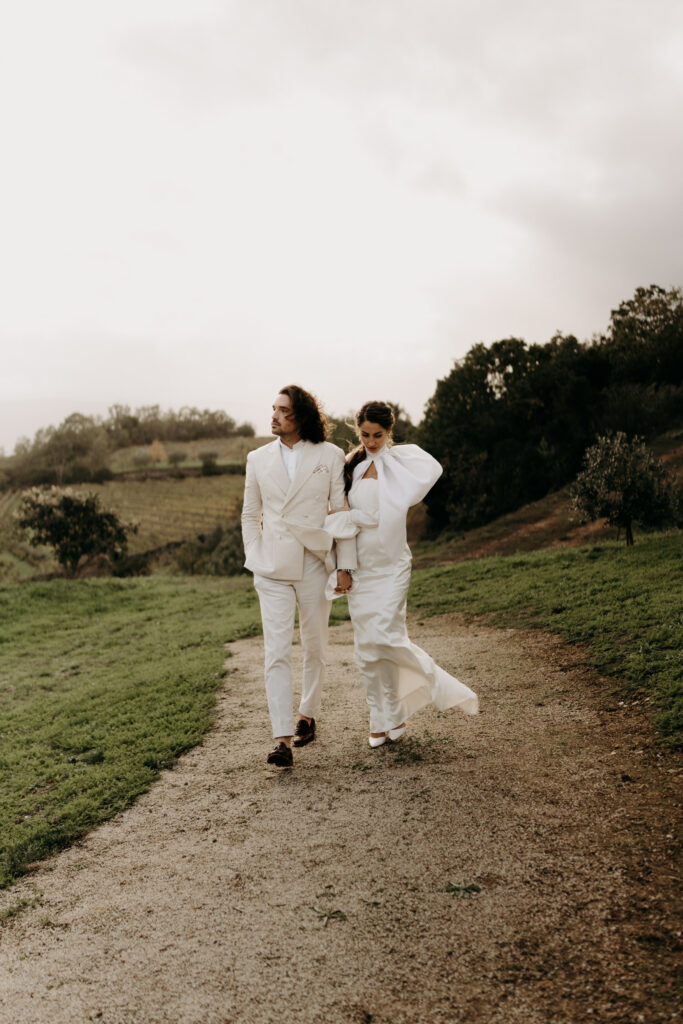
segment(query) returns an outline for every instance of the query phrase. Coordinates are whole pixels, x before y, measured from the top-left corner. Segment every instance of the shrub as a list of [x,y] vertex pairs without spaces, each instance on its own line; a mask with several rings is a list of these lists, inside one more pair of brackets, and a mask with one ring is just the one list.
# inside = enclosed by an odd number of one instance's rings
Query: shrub
[[215,475],[220,472],[217,465],[218,452],[214,451],[199,451],[199,458],[201,462],[201,471],[203,475]]
[[609,525],[625,528],[627,547],[633,544],[632,526],[635,521],[645,528],[662,528],[679,522],[679,501],[675,478],[668,475],[662,464],[639,436],[629,440],[622,431],[614,435],[601,437],[585,452],[584,467],[571,488],[571,507],[589,520],[606,518]]
[[166,461],[166,452],[163,444],[157,437],[148,448],[148,453],[151,460],[157,462],[162,462]]
[[189,574],[204,575],[233,576],[244,572],[244,553],[240,522],[236,521],[224,526],[218,525],[207,535],[199,535],[196,540],[183,543],[175,553],[176,564],[181,571]]
[[127,532],[135,532],[136,527],[123,524],[115,513],[103,510],[97,495],[78,496],[69,490],[53,487],[49,489],[33,489],[22,495],[22,504],[17,515],[19,526],[29,532],[29,541],[34,546],[45,544],[53,548],[58,561],[68,575],[73,576],[82,561],[102,555],[114,561],[127,552]]

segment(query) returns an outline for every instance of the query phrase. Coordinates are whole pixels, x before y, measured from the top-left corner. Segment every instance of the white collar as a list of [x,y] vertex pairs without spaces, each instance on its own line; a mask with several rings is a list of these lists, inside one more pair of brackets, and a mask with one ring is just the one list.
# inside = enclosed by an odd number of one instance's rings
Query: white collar
[[356,468],[357,470],[360,466],[364,466],[363,473],[367,471],[368,465],[370,463],[374,463],[381,459],[390,452],[390,446],[385,443],[377,452],[370,452],[365,448],[365,459],[361,460],[357,465]]
[[281,438],[278,438],[279,442],[281,446],[285,451],[290,452],[296,451],[303,447],[306,442],[302,439],[301,439],[293,445],[291,447],[283,442]]
[[374,461],[379,458],[386,454],[389,450],[390,446],[384,443],[378,451],[374,452],[369,452],[366,447],[365,452],[366,459],[370,461]]

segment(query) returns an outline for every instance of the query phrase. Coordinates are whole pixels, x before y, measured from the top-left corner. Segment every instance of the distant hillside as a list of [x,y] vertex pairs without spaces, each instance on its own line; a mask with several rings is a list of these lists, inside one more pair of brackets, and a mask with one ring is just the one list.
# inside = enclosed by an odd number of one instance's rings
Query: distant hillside
[[[188,457],[174,476],[169,463],[153,463],[146,469],[135,465],[134,454],[147,448],[135,446],[118,450],[114,455],[115,479],[101,483],[87,483],[70,485],[78,494],[98,493],[105,507],[117,512],[124,520],[138,524],[138,531],[130,536],[129,551],[134,554],[162,547],[168,543],[190,539],[209,532],[217,525],[225,525],[240,516],[245,477],[241,474],[206,476],[198,475],[199,453],[212,450],[218,454],[218,464],[245,461],[247,452],[273,439],[268,437],[254,438],[235,437],[206,439],[190,442],[169,444],[168,452],[184,449]],[[56,571],[57,567],[48,550],[31,548],[12,532],[12,515],[21,500],[19,490],[0,491],[0,579],[15,580],[28,578],[37,573]],[[185,470],[194,468],[193,475],[185,475]]]
[[73,483],[100,482],[111,474],[111,460],[120,449],[134,452],[138,462],[148,459],[155,462],[164,461],[166,451],[179,451],[190,444],[216,447],[216,439],[234,441],[238,459],[243,459],[246,448],[240,441],[254,438],[254,427],[247,423],[239,424],[223,410],[215,411],[184,407],[178,411],[164,411],[157,405],[132,410],[127,406],[115,405],[110,408],[108,419],[72,413],[61,424],[38,429],[32,441],[23,437],[16,445],[12,456],[0,458],[0,488],[22,488],[37,485],[67,485]]
[[[167,457],[175,453],[183,453],[186,458],[180,465],[181,469],[201,466],[201,453],[215,451],[219,464],[235,462],[244,463],[247,455],[250,451],[272,440],[272,437],[218,437],[201,439],[185,442],[162,442],[162,448]],[[109,460],[109,467],[115,474],[139,469],[138,461],[141,456],[148,456],[151,445],[135,445],[117,449],[113,452]],[[168,458],[158,463],[150,462],[150,467],[170,469]]]
[[[172,541],[186,539],[239,517],[245,477],[238,475],[178,479],[117,480],[99,485],[86,484],[75,488],[84,492],[97,491],[108,506],[139,523],[139,533],[131,538],[130,549],[134,554]],[[616,538],[618,531],[604,528],[601,522],[582,526],[568,511],[569,491],[566,487],[482,527],[468,531],[461,536],[440,538],[435,543],[419,542],[414,551],[416,567],[499,554],[508,554],[566,545],[579,545],[597,539]],[[216,450],[221,461],[235,461],[240,446],[244,448],[244,460],[247,451],[269,442],[272,438],[233,438],[189,443],[185,446],[189,457],[196,458],[201,450]],[[683,483],[683,437],[679,431],[657,438],[651,445],[670,470],[677,473]],[[427,527],[426,510],[423,505],[412,511],[409,527],[411,543],[418,541]],[[118,451],[121,469],[130,465],[131,448]]]
[[[244,483],[244,475],[188,476],[181,478],[172,476],[169,465],[146,473],[139,468],[133,473],[135,447],[117,451],[117,478],[101,484],[74,485],[73,489],[82,493],[98,492],[104,505],[118,512],[125,520],[138,522],[138,533],[131,536],[129,548],[132,554],[159,548],[171,542],[191,539],[237,519],[241,511]],[[484,526],[456,535],[445,532],[434,541],[424,540],[429,526],[424,504],[411,510],[408,526],[415,567],[420,568],[494,555],[505,555],[561,546],[573,546],[617,537],[617,531],[604,528],[601,522],[582,525],[568,513],[568,486]],[[20,579],[56,568],[46,552],[36,551],[9,537],[12,511],[18,506],[19,494],[15,491],[0,492],[0,578]],[[188,465],[204,450],[217,451],[220,462],[236,461],[249,450],[269,442],[271,437],[218,439],[174,445],[174,449],[182,447],[188,451]],[[683,480],[683,431],[673,431],[654,440],[652,447],[665,464]]]
[[216,475],[218,476],[116,481],[100,484],[77,485],[72,489],[79,493],[97,493],[106,507],[118,513],[126,521],[138,523],[138,532],[129,537],[129,550],[133,554],[160,547],[173,541],[181,541],[208,532],[218,524],[225,524],[237,518],[241,510],[244,481],[243,475]]

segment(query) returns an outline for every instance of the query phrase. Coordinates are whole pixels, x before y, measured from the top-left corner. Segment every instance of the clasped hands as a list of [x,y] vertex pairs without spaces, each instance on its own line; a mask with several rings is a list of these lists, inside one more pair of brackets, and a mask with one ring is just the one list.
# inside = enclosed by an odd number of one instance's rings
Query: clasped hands
[[337,570],[337,585],[334,592],[337,594],[345,594],[350,591],[353,582],[351,574],[343,570]]

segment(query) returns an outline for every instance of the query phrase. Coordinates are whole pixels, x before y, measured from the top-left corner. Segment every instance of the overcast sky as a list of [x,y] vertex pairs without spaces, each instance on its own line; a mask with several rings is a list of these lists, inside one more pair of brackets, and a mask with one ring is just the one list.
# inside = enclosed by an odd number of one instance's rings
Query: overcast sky
[[105,414],[110,404],[218,407],[268,433],[270,404],[278,387],[295,381],[316,392],[330,413],[344,413],[372,397],[399,401],[417,421],[436,384],[473,343],[513,336],[544,343],[558,330],[586,339],[606,328],[610,311],[642,284],[683,285],[683,4],[676,0],[359,0],[21,0],[0,15],[0,345],[0,444],[10,454],[17,439],[76,411]]

